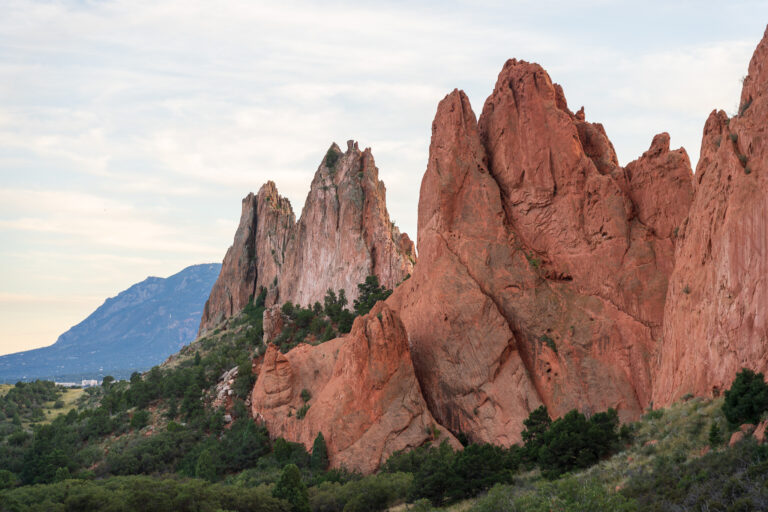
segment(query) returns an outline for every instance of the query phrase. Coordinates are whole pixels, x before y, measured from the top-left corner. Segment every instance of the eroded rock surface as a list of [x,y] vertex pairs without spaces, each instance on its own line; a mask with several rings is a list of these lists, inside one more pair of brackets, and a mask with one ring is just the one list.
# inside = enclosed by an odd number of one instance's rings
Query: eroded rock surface
[[388,302],[399,311],[411,339],[414,366],[435,419],[454,432],[467,432],[473,440],[509,444],[519,441],[524,418],[543,402],[555,417],[575,408],[592,412],[615,406],[624,420],[635,418],[650,404],[652,364],[661,330],[665,296],[674,250],[674,228],[684,220],[692,194],[692,173],[684,150],[670,151],[666,133],[656,137],[648,153],[622,170],[602,126],[585,122],[583,110],[574,115],[568,108],[562,91],[539,65],[510,59],[504,67],[478,123],[463,92],[454,91],[440,103],[433,125],[428,167],[422,183],[419,210],[419,266]]
[[[356,319],[351,334],[316,346],[303,344],[283,355],[273,344],[268,347],[252,396],[252,414],[257,420],[265,422],[271,435],[302,443],[309,449],[321,430],[326,441],[331,466],[372,473],[395,451],[419,446],[430,440],[447,440],[458,448],[457,440],[436,422],[428,410],[413,369],[405,329],[397,314],[384,303],[379,303],[367,316]],[[310,406],[302,419],[298,413],[305,405]],[[305,389],[311,398],[305,403],[301,396]]]
[[681,227],[674,268],[668,291],[664,319],[664,341],[660,355],[660,368],[654,384],[654,403],[661,406],[671,403],[686,393],[708,396],[717,395],[729,387],[736,374],[743,366],[761,372],[768,372],[768,225],[768,71],[768,32],[758,46],[749,65],[749,73],[744,81],[739,114],[730,119],[724,111],[712,111],[704,128],[700,159],[696,174],[695,195],[688,219]]
[[347,151],[343,153],[335,143],[329,149],[315,175],[299,221],[295,223],[295,217],[289,201],[279,195],[273,182],[267,182],[256,196],[249,194],[243,201],[242,216],[232,245],[225,256],[221,273],[206,305],[200,326],[200,335],[243,309],[263,286],[267,290],[266,305],[281,304],[288,301],[304,306],[323,301],[326,291],[344,289],[350,303],[358,296],[357,285],[370,275],[376,275],[382,285],[392,289],[412,272],[416,257],[414,245],[406,234],[401,234],[389,217],[386,207],[386,188],[380,180],[370,148],[360,151],[356,143],[349,141]]
[[232,246],[228,249],[222,264],[222,269],[205,306],[198,333],[202,335],[216,325],[240,311],[253,299],[261,287],[274,290],[277,277],[283,264],[285,251],[295,225],[295,217],[289,201],[278,194],[275,184],[270,181],[261,187],[257,195],[251,193],[243,199],[241,217]]

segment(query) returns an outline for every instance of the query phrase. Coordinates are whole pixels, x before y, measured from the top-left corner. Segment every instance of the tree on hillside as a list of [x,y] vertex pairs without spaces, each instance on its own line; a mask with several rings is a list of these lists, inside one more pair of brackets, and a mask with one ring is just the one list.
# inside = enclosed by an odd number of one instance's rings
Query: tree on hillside
[[307,489],[302,479],[298,467],[294,464],[289,464],[285,466],[279,479],[273,490],[273,497],[286,500],[291,506],[291,512],[310,512],[310,508]]
[[312,454],[310,460],[310,467],[314,470],[319,470],[323,471],[328,468],[329,462],[326,443],[322,432],[318,432],[313,444]]
[[768,410],[768,386],[762,373],[756,373],[744,367],[736,376],[730,389],[725,392],[725,399],[722,409],[732,429],[744,423],[758,424],[763,413]]
[[525,427],[521,435],[525,446],[527,458],[531,461],[538,461],[538,453],[542,443],[542,438],[544,434],[549,428],[552,422],[546,406],[542,405],[530,413],[529,417],[523,422]]

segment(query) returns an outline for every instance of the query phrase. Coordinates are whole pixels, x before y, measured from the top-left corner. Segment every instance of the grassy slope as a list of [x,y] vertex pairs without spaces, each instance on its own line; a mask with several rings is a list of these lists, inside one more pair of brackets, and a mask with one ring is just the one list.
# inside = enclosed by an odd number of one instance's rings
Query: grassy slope
[[65,389],[59,399],[64,402],[64,406],[58,409],[54,408],[55,401],[47,402],[44,406],[43,411],[45,415],[45,421],[37,422],[41,424],[48,424],[57,417],[62,414],[66,414],[71,410],[77,408],[77,400],[83,395],[84,391],[82,388]]
[[[586,470],[562,478],[574,477],[580,482],[597,481],[610,492],[614,492],[622,488],[631,476],[643,469],[652,468],[655,460],[661,457],[667,457],[680,464],[701,456],[709,451],[708,440],[709,429],[712,422],[717,422],[722,432],[727,432],[726,422],[721,410],[723,398],[712,400],[695,398],[686,402],[676,403],[669,408],[651,411],[632,425],[633,440],[623,451]],[[526,494],[538,494],[552,492],[548,487],[549,482],[542,478],[538,469],[530,472],[515,475],[515,485],[505,486],[505,492],[512,496],[522,496]],[[478,498],[440,509],[452,512],[462,512],[472,510],[482,498]]]

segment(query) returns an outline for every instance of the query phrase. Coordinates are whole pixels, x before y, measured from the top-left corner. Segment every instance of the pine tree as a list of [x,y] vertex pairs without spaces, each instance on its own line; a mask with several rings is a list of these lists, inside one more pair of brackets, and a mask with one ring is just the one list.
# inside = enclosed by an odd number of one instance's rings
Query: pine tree
[[327,469],[329,462],[326,443],[322,432],[318,432],[313,444],[313,447],[310,461],[310,465],[313,470],[323,470]]
[[715,449],[723,444],[724,440],[723,435],[719,427],[716,422],[713,422],[710,429],[708,438],[709,446],[713,449]]
[[195,472],[195,477],[211,481],[215,481],[217,478],[217,473],[212,452],[208,449],[204,449],[198,457]]
[[273,490],[273,497],[286,500],[290,504],[292,512],[310,512],[310,508],[307,489],[302,479],[298,467],[294,464],[289,464],[284,467],[279,480]]

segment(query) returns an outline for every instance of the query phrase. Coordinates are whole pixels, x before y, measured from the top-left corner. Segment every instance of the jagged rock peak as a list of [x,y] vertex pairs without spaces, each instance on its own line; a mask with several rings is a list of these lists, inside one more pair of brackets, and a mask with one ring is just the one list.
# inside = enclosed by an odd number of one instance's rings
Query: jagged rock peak
[[279,281],[280,300],[306,305],[322,300],[328,289],[345,289],[350,301],[358,296],[357,284],[363,282],[368,275],[376,275],[384,286],[393,288],[412,272],[416,257],[414,247],[408,236],[401,233],[390,219],[386,206],[386,188],[380,179],[370,147],[360,152],[357,142],[349,140],[344,154],[336,144],[331,145],[315,175],[293,238],[286,253],[286,263]]
[[768,88],[768,26],[763,37],[759,43],[750,61],[747,75],[744,79],[740,104],[740,112],[751,104],[759,95],[763,95]]
[[628,179],[601,124],[586,122],[583,109],[574,114],[568,108],[564,93],[539,65],[513,59],[506,62],[477,122],[465,94],[455,89],[440,102],[433,124],[428,166],[422,182],[419,209],[419,263],[412,276],[387,302],[398,310],[409,334],[415,370],[431,412],[440,423],[453,432],[466,432],[472,440],[508,444],[519,441],[523,421],[542,402],[556,416],[575,408],[590,411],[616,407],[624,420],[636,419],[651,400],[651,366],[661,328],[665,294],[674,248],[666,221],[675,226],[684,220],[691,197],[691,170],[685,153],[665,148],[664,137],[657,138],[652,150],[636,161]]
[[335,142],[329,147],[315,173],[300,219],[296,222],[290,202],[279,195],[276,185],[270,181],[263,185],[257,195],[250,194],[244,199],[241,218],[232,247],[227,252],[219,279],[213,289],[202,318],[200,333],[239,312],[264,287],[267,291],[266,301],[268,305],[290,301],[305,306],[317,301],[322,302],[327,290],[345,290],[350,301],[358,296],[357,285],[370,275],[376,275],[384,286],[393,288],[412,272],[416,259],[415,246],[406,234],[402,234],[391,221],[386,208],[386,188],[380,180],[370,147],[360,152],[357,142],[349,140],[344,153]]
[[280,196],[274,183],[270,181],[261,187],[257,195],[250,193],[243,199],[240,221],[232,245],[226,253],[219,276],[206,303],[199,328],[199,335],[205,334],[209,329],[243,309],[262,287],[269,288],[274,296],[275,280],[283,263],[283,256],[291,233],[295,225],[295,217],[289,200]]
[[768,200],[768,122],[768,31],[755,50],[749,66],[749,73],[744,81],[739,112],[730,119],[724,111],[713,111],[705,123],[697,172],[695,196],[687,220],[680,228],[674,268],[670,281],[664,315],[664,338],[660,353],[660,364],[654,384],[654,403],[664,407],[687,393],[716,396],[729,387],[736,373],[743,367],[764,372],[768,371],[768,313],[765,307],[768,302]]

